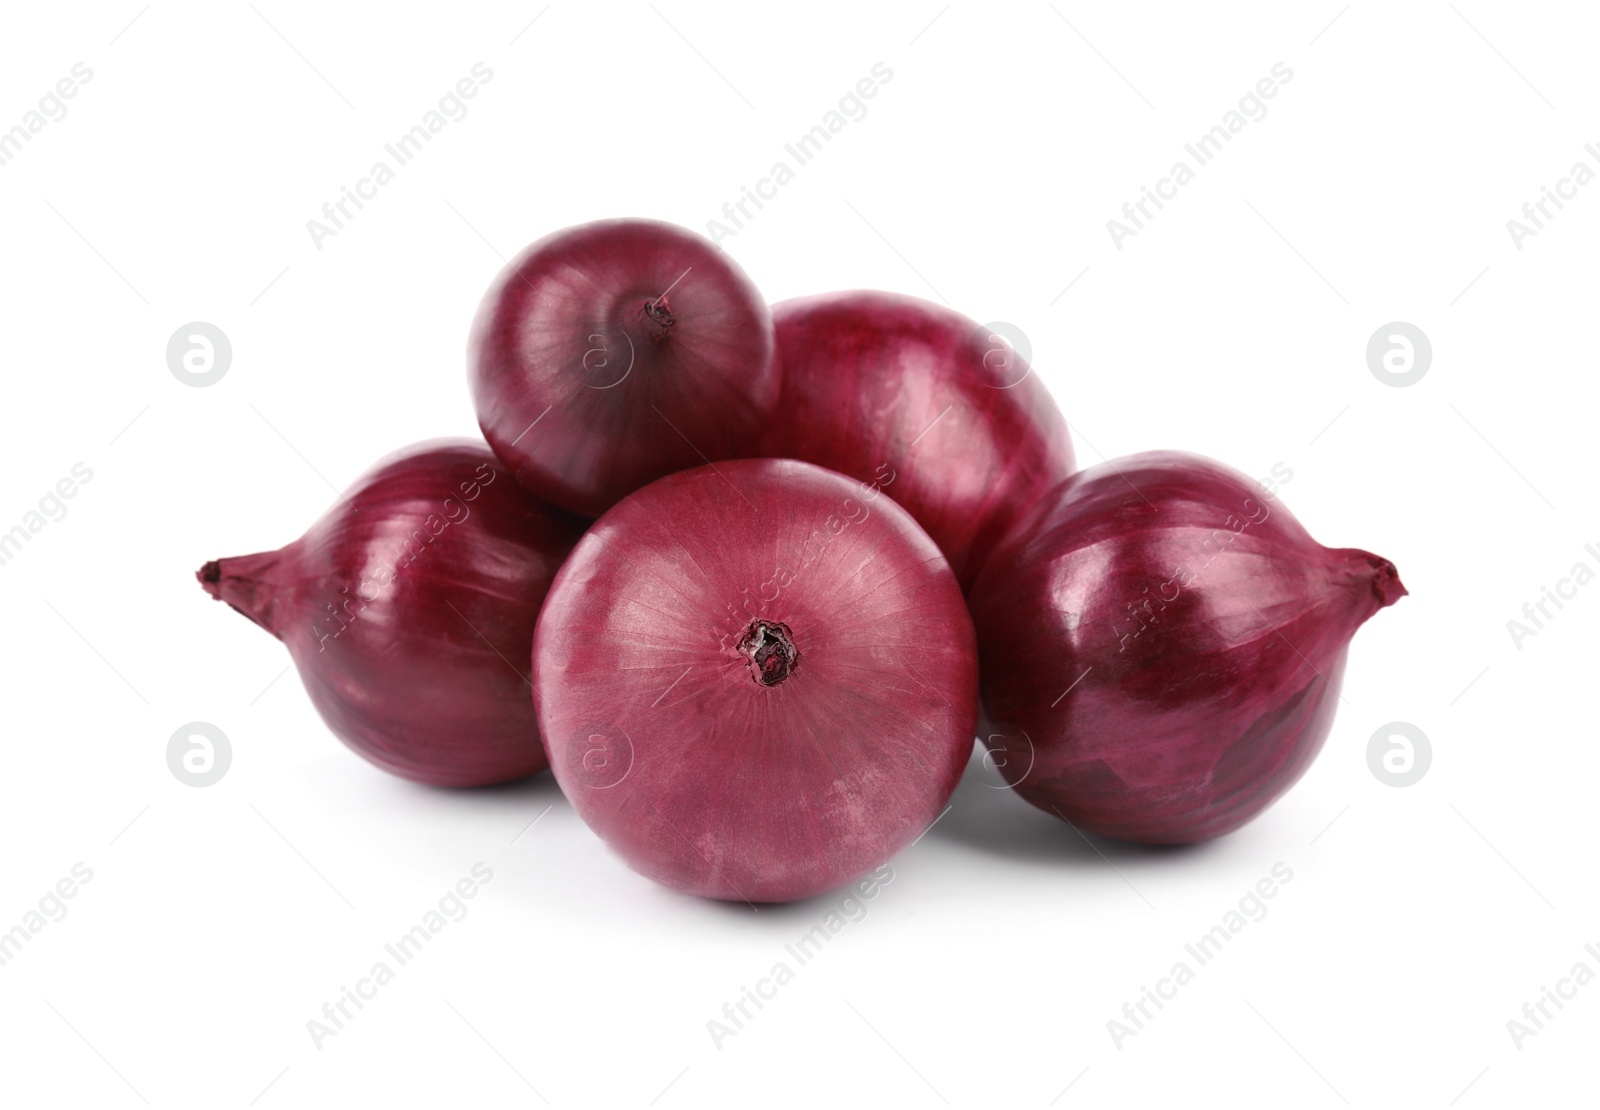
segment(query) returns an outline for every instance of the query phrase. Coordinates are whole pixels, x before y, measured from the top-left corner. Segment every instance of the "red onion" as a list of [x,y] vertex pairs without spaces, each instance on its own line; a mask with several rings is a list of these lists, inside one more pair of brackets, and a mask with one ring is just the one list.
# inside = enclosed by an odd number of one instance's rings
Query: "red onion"
[[1179,453],[1146,453],[1085,470],[1057,487],[996,553],[970,595],[979,636],[984,708],[998,730],[989,745],[1005,752],[999,768],[1023,798],[1087,830],[1131,841],[1172,845],[1212,838],[1242,826],[1284,793],[1306,770],[1330,731],[1349,641],[1362,622],[1406,593],[1391,562],[1358,549],[1327,549],[1316,543],[1271,493],[1214,461]]
[[490,785],[526,776],[546,767],[523,668],[540,605],[563,558],[582,533],[582,521],[536,502],[516,486],[509,473],[482,444],[468,440],[434,440],[395,452],[362,477],[304,536],[278,551],[208,562],[197,575],[205,589],[284,641],[319,714],[348,746],[377,765],[408,779],[441,786]]
[[807,460],[885,489],[927,530],[948,559],[964,588],[969,588],[990,549],[1030,504],[1073,471],[1073,454],[1068,430],[1046,389],[1021,356],[976,323],[948,309],[910,297],[859,290],[786,301],[773,308],[783,380],[782,399],[761,454]]
[[873,487],[800,461],[743,459],[671,475],[626,498],[594,524],[555,579],[534,640],[534,698],[557,780],[583,819],[639,872],[681,891],[728,900],[783,903],[825,891],[873,869],[922,833],[946,805],[972,749],[977,704],[975,640],[960,588],[934,544],[906,512]]
[[545,501],[588,516],[598,515],[623,495],[665,474],[712,461],[752,454],[778,399],[778,374],[770,314],[758,291],[739,268],[705,239],[672,225],[634,219],[599,221],[553,234],[531,246],[499,275],[483,299],[471,336],[470,377],[481,428],[490,444],[523,486]]

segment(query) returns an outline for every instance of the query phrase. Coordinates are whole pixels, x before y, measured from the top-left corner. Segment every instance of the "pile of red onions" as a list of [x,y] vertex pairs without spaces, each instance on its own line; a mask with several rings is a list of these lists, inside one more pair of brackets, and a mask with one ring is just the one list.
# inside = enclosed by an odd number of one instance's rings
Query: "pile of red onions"
[[276,551],[206,563],[201,585],[286,643],[314,705],[337,737],[381,768],[444,787],[498,784],[549,768],[579,815],[636,871],[682,892],[754,903],[808,898],[868,873],[919,837],[945,808],[971,750],[981,704],[1002,772],[1021,797],[1088,832],[1165,845],[1217,837],[1250,821],[1303,775],[1330,732],[1349,640],[1363,622],[1407,592],[1387,559],[1316,544],[1271,492],[1208,459],[1176,453],[1142,454],[1076,473],[1067,425],[1024,358],[970,318],[910,297],[859,290],[767,305],[746,274],[700,236],[650,220],[609,220],[556,233],[530,247],[492,282],[470,331],[469,378],[485,440],[421,443],[382,460],[299,539]]

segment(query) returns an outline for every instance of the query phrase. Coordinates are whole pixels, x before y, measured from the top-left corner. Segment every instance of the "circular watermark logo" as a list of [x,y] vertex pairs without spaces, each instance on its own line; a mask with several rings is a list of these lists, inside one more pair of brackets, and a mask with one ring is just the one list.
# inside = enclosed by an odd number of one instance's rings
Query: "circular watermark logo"
[[1366,352],[1368,366],[1374,377],[1382,383],[1397,388],[1413,385],[1429,371],[1432,355],[1431,342],[1423,330],[1411,323],[1397,321],[1389,323],[1377,329],[1368,341]]
[[179,327],[169,339],[166,352],[169,369],[175,378],[186,385],[198,388],[213,385],[226,374],[231,364],[231,343],[225,333],[215,325],[198,321]]
[[616,786],[626,778],[633,765],[634,751],[630,738],[622,730],[603,726],[589,726],[578,733],[569,745],[567,751],[567,768],[572,781],[591,789],[605,789]]
[[167,764],[174,777],[180,782],[190,787],[206,787],[214,784],[224,777],[231,765],[231,743],[219,727],[206,722],[196,721],[183,725],[173,733],[166,747]]
[[603,390],[616,387],[628,378],[635,363],[635,351],[632,339],[624,328],[594,321],[583,329],[584,349],[580,364],[585,385],[590,388]]
[[1431,764],[1431,744],[1421,729],[1407,722],[1395,721],[1384,725],[1374,732],[1369,741],[1366,752],[1368,765],[1375,778],[1390,787],[1405,787],[1413,785],[1424,777]]
[[990,387],[1002,389],[1013,387],[1025,379],[1031,371],[1030,364],[1032,353],[1030,340],[1020,327],[1003,321],[997,321],[982,325],[971,334],[970,341],[978,351],[986,382]]
[[983,783],[991,789],[1012,789],[1026,779],[1034,764],[1035,753],[1031,738],[1021,730],[1014,736],[1009,734],[989,734],[984,741],[986,749],[982,758],[983,767],[1000,775],[1005,781],[999,784]]

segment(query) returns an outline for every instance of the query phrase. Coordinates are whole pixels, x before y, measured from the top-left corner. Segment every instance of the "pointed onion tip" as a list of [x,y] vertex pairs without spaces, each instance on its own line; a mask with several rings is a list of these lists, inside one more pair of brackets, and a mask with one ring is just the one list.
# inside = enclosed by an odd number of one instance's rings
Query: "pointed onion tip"
[[221,600],[221,585],[222,573],[220,560],[210,560],[196,573],[196,577],[208,594],[215,599]]
[[1410,593],[1401,581],[1396,567],[1391,561],[1375,556],[1370,556],[1373,568],[1372,589],[1381,607],[1388,607]]

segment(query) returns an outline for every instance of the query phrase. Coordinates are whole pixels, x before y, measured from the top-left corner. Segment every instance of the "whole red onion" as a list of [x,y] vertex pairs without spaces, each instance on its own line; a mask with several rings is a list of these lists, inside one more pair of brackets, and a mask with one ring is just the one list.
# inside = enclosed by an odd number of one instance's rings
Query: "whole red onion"
[[595,523],[558,574],[537,627],[534,644],[534,698],[556,778],[581,817],[638,872],[681,891],[728,900],[783,903],[825,891],[876,867],[923,832],[945,806],[972,749],[977,700],[974,635],[959,586],[934,544],[905,511],[873,487],[799,461],[740,460],[674,474],[626,498]]
[[205,589],[284,641],[314,704],[332,731],[361,756],[404,778],[441,786],[489,785],[522,777],[546,768],[523,667],[541,603],[562,560],[582,533],[583,521],[531,499],[483,444],[468,440],[433,440],[391,454],[362,477],[303,537],[276,551],[208,562],[197,575]]
[[560,231],[534,244],[502,271],[485,295],[472,330],[469,371],[479,422],[488,442],[521,484],[544,501],[594,517],[622,496],[665,474],[712,461],[752,454],[778,399],[778,374],[770,313],[754,285],[728,256],[697,235],[665,223],[619,218]]
[[926,529],[944,553],[964,588],[969,588],[990,549],[1029,506],[1074,469],[1070,433],[1042,383],[1020,355],[970,319],[938,305],[886,292],[856,291],[788,300],[772,308],[783,380],[782,400],[760,453],[809,461],[884,488]]
[[1131,841],[1174,845],[1212,838],[1244,825],[1288,789],[1306,770],[1330,731],[1350,638],[1364,621],[1406,593],[1392,563],[1362,550],[1323,548],[1261,486],[1208,459],[1180,453],[1146,453],[1081,471],[1058,487],[997,551],[970,595],[979,636],[984,707],[998,732],[988,743],[1005,751],[1000,770],[1023,798],[1089,831]]

